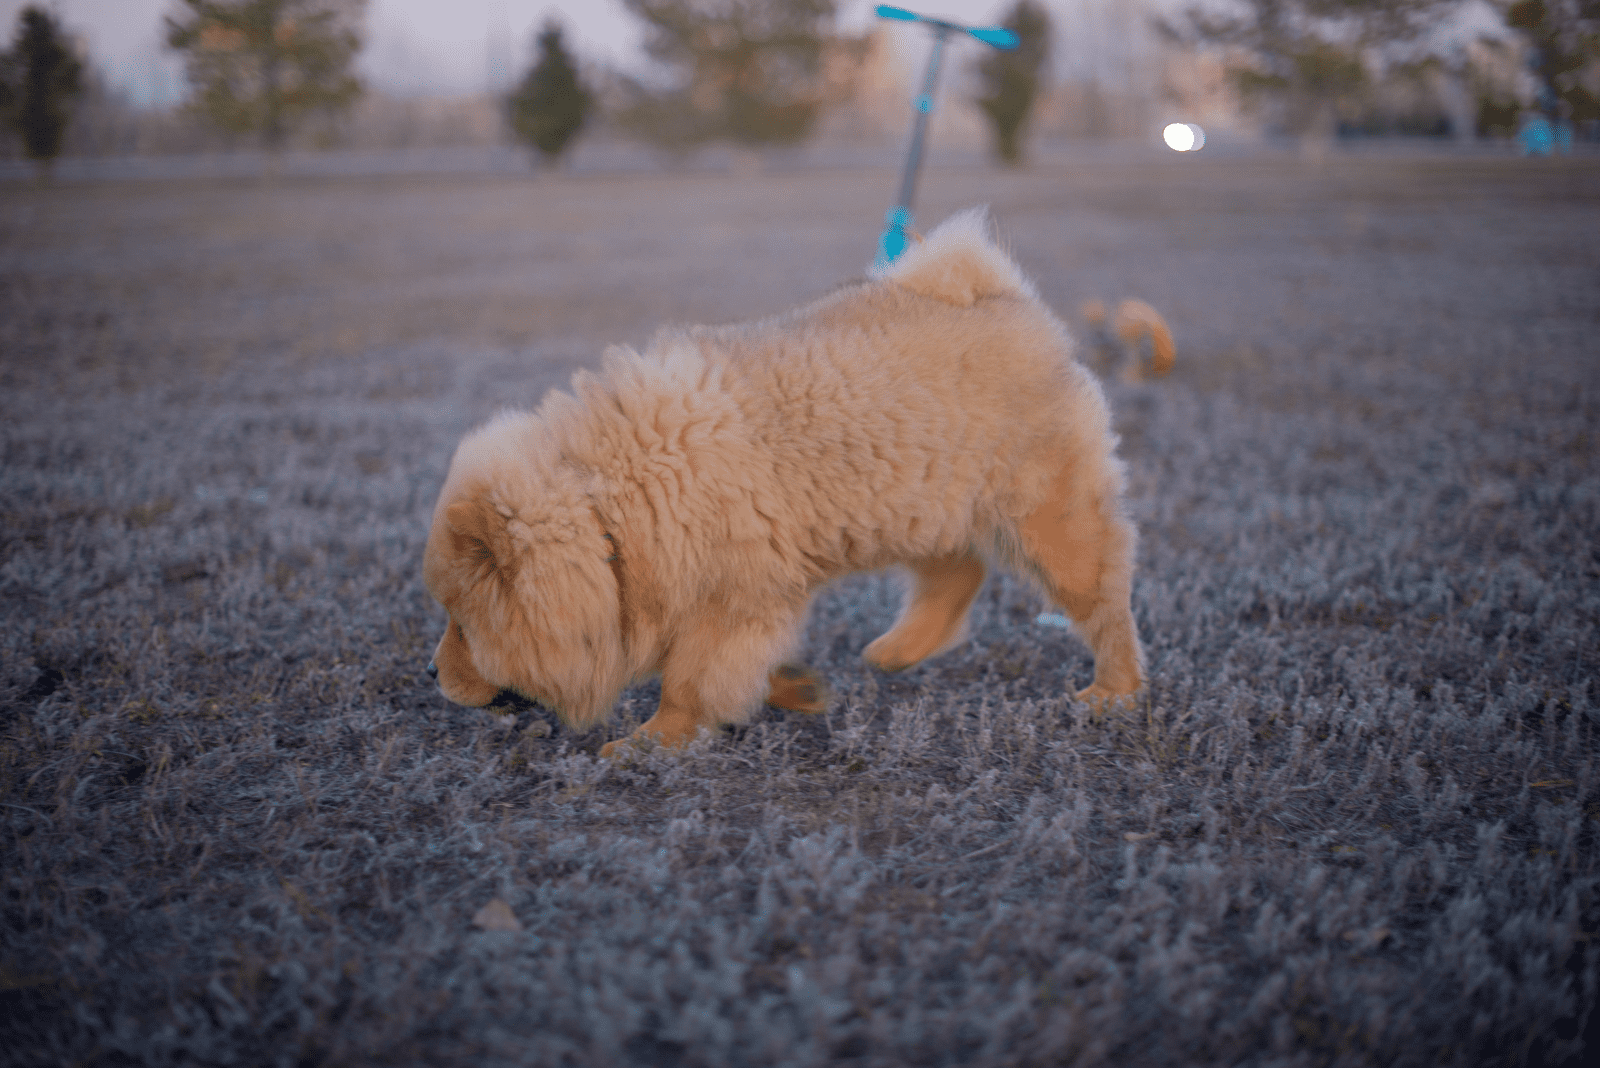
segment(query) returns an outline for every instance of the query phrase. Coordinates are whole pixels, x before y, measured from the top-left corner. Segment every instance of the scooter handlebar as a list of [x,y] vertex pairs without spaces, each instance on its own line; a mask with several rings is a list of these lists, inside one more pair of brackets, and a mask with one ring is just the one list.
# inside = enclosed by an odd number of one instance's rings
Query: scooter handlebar
[[952,30],[961,31],[993,47],[1004,50],[1015,49],[1020,42],[1015,33],[1002,27],[969,27],[939,19],[921,15],[905,9],[887,5],[877,5],[874,12],[878,18],[899,21],[921,22],[947,31]]

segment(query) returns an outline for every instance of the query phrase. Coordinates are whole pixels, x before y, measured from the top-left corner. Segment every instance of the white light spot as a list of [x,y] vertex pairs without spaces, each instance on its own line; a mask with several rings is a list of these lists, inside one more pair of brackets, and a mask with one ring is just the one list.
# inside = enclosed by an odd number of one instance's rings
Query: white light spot
[[1199,150],[1205,144],[1205,134],[1200,126],[1190,123],[1171,123],[1164,128],[1162,135],[1165,142],[1173,151],[1186,152]]

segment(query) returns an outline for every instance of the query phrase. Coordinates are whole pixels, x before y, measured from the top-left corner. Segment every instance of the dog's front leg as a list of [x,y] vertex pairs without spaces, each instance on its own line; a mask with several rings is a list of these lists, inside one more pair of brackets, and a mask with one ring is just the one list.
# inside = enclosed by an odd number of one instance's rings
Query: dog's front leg
[[696,737],[701,726],[714,727],[715,723],[705,715],[704,703],[695,687],[686,680],[670,681],[664,676],[661,699],[655,714],[643,724],[628,738],[610,742],[601,748],[600,755],[607,758],[618,756],[619,747],[642,742],[655,744],[668,748],[682,748]]
[[788,611],[760,616],[750,607],[720,602],[683,628],[662,661],[662,695],[657,711],[629,739],[609,743],[601,749],[601,756],[618,756],[620,746],[640,742],[681,749],[696,737],[701,728],[715,729],[723,724],[743,722],[776,688],[779,699],[803,711],[822,711],[826,693],[816,676],[787,677],[768,673],[768,667],[782,661],[794,648],[805,605],[790,606]]
[[827,711],[829,699],[827,683],[817,672],[801,664],[783,663],[769,673],[766,703],[777,708],[809,714],[818,714]]

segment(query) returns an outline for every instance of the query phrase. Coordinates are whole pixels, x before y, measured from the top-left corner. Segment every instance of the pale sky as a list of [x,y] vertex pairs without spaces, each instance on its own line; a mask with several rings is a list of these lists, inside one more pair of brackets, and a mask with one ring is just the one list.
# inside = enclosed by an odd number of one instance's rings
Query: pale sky
[[[481,92],[489,87],[491,66],[521,71],[529,60],[532,34],[549,15],[562,19],[575,50],[586,60],[624,68],[641,62],[637,24],[618,0],[370,0],[360,67],[373,89],[400,95],[451,95]],[[19,10],[31,2],[51,7],[69,28],[86,40],[92,58],[112,83],[140,104],[172,104],[184,94],[181,66],[162,45],[162,16],[179,6],[172,0],[0,0],[0,26],[9,41]],[[1008,0],[939,0],[929,4],[908,3],[904,6],[970,23],[994,22],[1009,5]],[[858,31],[870,21],[873,4],[864,0],[840,0],[840,27]]]

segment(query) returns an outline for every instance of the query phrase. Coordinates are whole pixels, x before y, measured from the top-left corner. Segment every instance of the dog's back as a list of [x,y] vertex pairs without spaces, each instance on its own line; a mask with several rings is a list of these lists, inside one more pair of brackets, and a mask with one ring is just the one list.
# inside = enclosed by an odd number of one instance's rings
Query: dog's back
[[[780,528],[830,540],[799,551],[859,566],[878,566],[872,543],[894,544],[896,552],[946,553],[1035,506],[1063,456],[1101,453],[1110,428],[1099,384],[1073,360],[1070,337],[1014,263],[988,238],[986,217],[976,210],[951,218],[887,269],[792,312],[752,323],[664,332],[651,343],[645,359],[706,361],[708,389],[735,401],[748,457],[774,473],[780,500],[757,491],[757,512],[789,511]],[[721,410],[709,395],[683,404],[681,412]],[[723,458],[731,437],[722,421]]]

